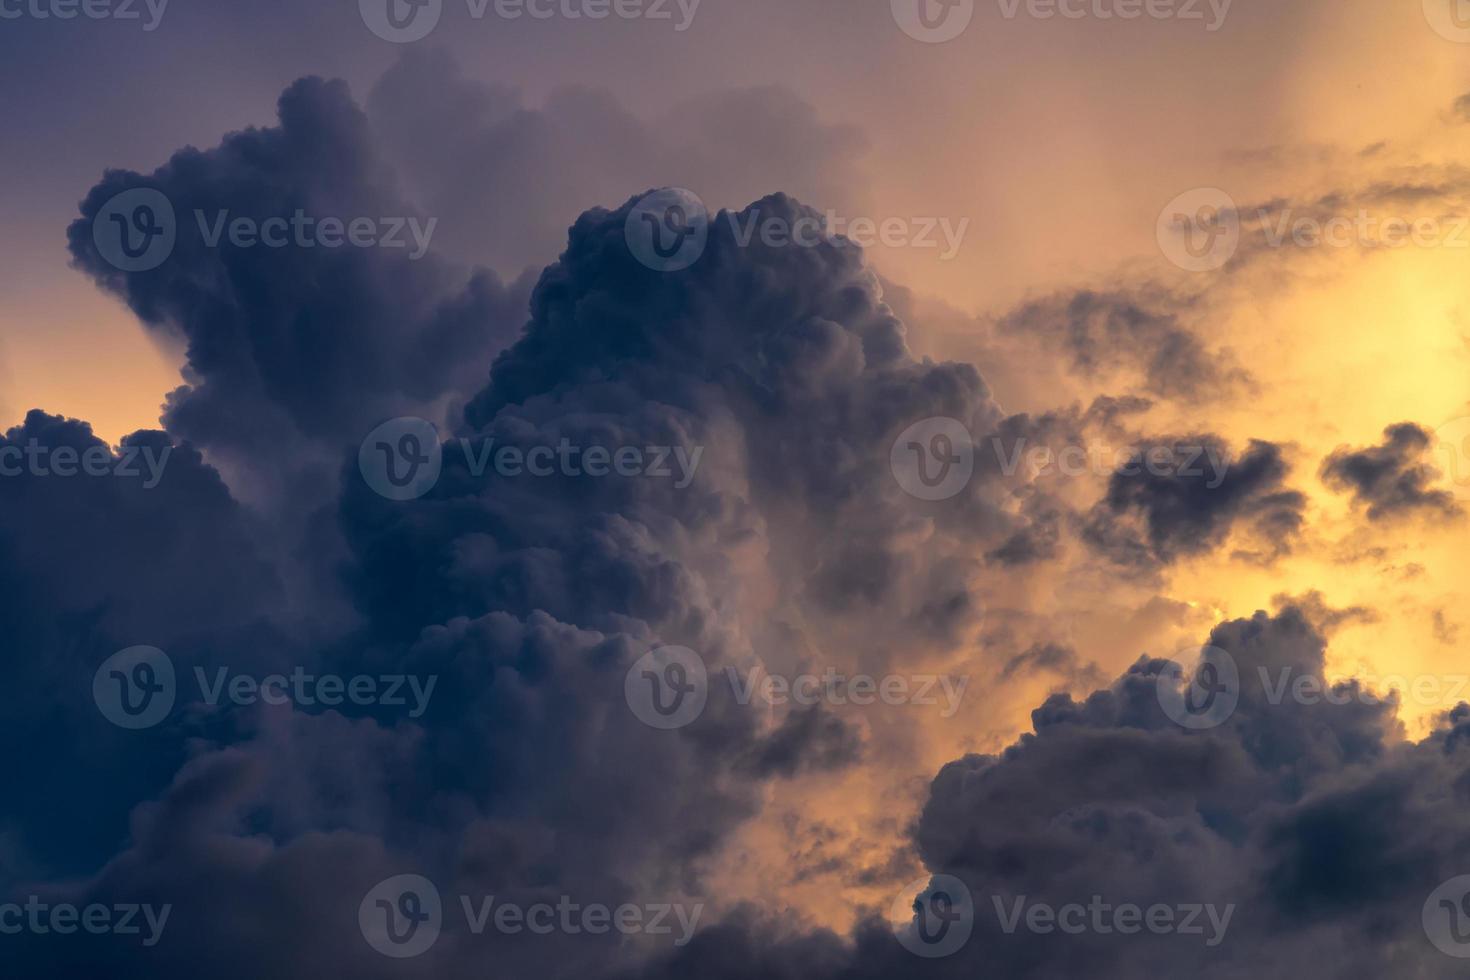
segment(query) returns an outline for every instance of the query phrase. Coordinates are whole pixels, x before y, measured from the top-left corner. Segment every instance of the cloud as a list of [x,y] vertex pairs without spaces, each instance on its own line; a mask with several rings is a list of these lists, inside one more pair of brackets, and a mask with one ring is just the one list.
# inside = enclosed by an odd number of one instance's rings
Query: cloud
[[1159,444],[1136,452],[1110,479],[1106,495],[1088,514],[1082,536],[1091,547],[1118,565],[1145,570],[1208,552],[1222,545],[1236,528],[1243,528],[1267,544],[1266,559],[1285,553],[1304,522],[1305,496],[1285,486],[1289,468],[1278,445],[1254,439],[1243,453],[1234,457],[1219,438],[1210,434],[1162,440]]
[[1227,351],[1211,351],[1184,322],[1191,303],[1153,285],[1133,292],[1085,290],[1058,294],[1024,304],[1001,318],[997,328],[1003,335],[1035,337],[1065,353],[1078,373],[1088,377],[1105,376],[1126,367],[1141,375],[1142,387],[1149,394],[1190,402],[1211,398],[1249,383],[1250,376]]
[[[1221,623],[1208,642],[1231,656],[1240,676],[1238,707],[1216,728],[1194,731],[1168,718],[1155,691],[1166,660],[1145,656],[1113,684],[1080,700],[1055,694],[1033,713],[1034,730],[1001,753],[960,758],[940,770],[913,834],[929,872],[961,880],[973,898],[974,933],[952,956],[924,961],[901,948],[876,916],[856,928],[839,956],[821,932],[798,937],[768,925],[730,922],[637,976],[757,976],[765,966],[757,956],[749,969],[723,958],[733,949],[757,945],[822,977],[935,976],[1051,977],[1081,970],[1097,978],[1184,974],[1208,978],[1283,977],[1308,970],[1343,977],[1394,975],[1450,976],[1455,962],[1431,946],[1421,926],[1421,909],[1439,883],[1463,871],[1470,843],[1459,821],[1470,764],[1465,745],[1470,705],[1449,713],[1423,742],[1405,742],[1393,701],[1350,680],[1333,685],[1324,680],[1325,641],[1300,611],[1290,604],[1279,613]],[[1205,945],[1213,930],[1202,911],[1200,934],[1128,934],[1091,927],[1086,907],[1098,903],[1233,908],[1218,945]],[[1081,930],[1011,928],[1003,924],[1016,903],[1084,906]],[[1275,695],[1281,677],[1312,679],[1338,703]]]
[[[371,127],[342,83],[307,77],[290,86],[279,99],[279,126],[231,133],[213,150],[184,149],[150,175],[110,170],[82,201],[82,214],[67,231],[74,263],[126,302],[147,326],[185,346],[185,384],[169,395],[163,419],[166,428],[204,449],[253,500],[307,495],[346,443],[354,442],[385,417],[413,414],[438,415],[440,400],[477,388],[493,354],[513,338],[524,308],[525,286],[507,287],[492,272],[459,270],[430,254],[414,260],[408,247],[232,245],[228,235],[211,246],[212,229],[223,221],[293,219],[298,211],[314,219],[419,219],[395,189],[395,176],[378,149]],[[178,238],[171,254],[155,270],[122,272],[97,250],[92,227],[107,202],[123,191],[144,186],[162,192],[172,207]]]
[[1334,490],[1350,493],[1357,504],[1366,506],[1370,521],[1382,521],[1416,512],[1430,512],[1444,518],[1452,518],[1462,513],[1451,492],[1428,486],[1440,474],[1424,461],[1433,444],[1433,433],[1407,421],[1385,428],[1383,445],[1359,449],[1339,448],[1324,460],[1321,472],[1324,483]]
[[744,204],[778,187],[795,196],[842,208],[854,208],[864,182],[855,162],[866,142],[857,127],[823,122],[809,104],[778,84],[722,91],[689,99],[654,117],[643,117],[606,92],[577,87],[555,89],[538,108],[526,105],[518,89],[472,81],[446,51],[411,48],[375,85],[367,101],[369,115],[387,153],[428,212],[441,218],[441,243],[453,255],[512,274],[551,262],[566,243],[566,228],[591,204],[613,205],[649,184],[689,187],[712,208]]

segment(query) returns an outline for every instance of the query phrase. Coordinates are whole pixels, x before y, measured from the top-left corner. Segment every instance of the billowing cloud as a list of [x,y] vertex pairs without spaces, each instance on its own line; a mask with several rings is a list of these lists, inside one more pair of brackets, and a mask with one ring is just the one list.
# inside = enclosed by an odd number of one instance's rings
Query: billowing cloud
[[1459,515],[1460,509],[1451,491],[1430,487],[1440,475],[1426,460],[1433,446],[1434,435],[1413,423],[1400,423],[1385,429],[1383,445],[1358,449],[1340,448],[1327,457],[1322,466],[1322,477],[1331,488],[1351,494],[1357,503],[1365,506],[1369,520],[1379,521],[1418,511],[1428,511],[1447,518]]

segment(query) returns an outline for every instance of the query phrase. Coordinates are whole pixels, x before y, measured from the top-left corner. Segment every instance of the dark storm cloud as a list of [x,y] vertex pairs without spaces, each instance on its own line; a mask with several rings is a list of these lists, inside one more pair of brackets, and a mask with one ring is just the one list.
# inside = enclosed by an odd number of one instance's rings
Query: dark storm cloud
[[1383,445],[1358,449],[1340,448],[1327,457],[1322,466],[1322,479],[1333,490],[1351,493],[1356,503],[1366,506],[1369,520],[1380,521],[1415,512],[1430,512],[1445,518],[1456,517],[1462,512],[1451,492],[1429,486],[1441,475],[1425,460],[1433,444],[1433,434],[1412,423],[1404,422],[1385,428]]
[[862,757],[862,741],[860,735],[840,718],[823,710],[820,705],[792,710],[781,725],[754,748],[747,761],[750,770],[762,776],[775,775],[790,777],[805,769],[816,771],[839,769],[852,765]]
[[1057,676],[1081,686],[1098,684],[1106,680],[1094,662],[1083,663],[1072,646],[1053,643],[1037,643],[1008,660],[1002,669],[1002,678],[1041,674]]
[[[856,248],[741,246],[726,219],[715,222],[706,255],[682,275],[654,272],[635,261],[624,238],[630,207],[586,212],[535,289],[523,337],[505,350],[516,296],[490,276],[380,252],[210,248],[189,229],[196,207],[262,217],[293,212],[379,215],[404,209],[370,127],[341,84],[304,79],[282,96],[279,127],[231,134],[213,151],[184,150],[149,177],[112,172],[88,196],[70,236],[75,261],[153,326],[185,341],[189,384],[171,396],[164,424],[253,491],[264,518],[239,508],[196,451],[176,474],[200,499],[140,498],[138,518],[95,509],[98,522],[172,523],[189,549],[148,577],[102,562],[88,614],[131,585],[180,583],[198,629],[164,628],[145,602],[134,635],[96,637],[82,649],[60,724],[102,726],[83,684],[104,656],[132,641],[166,646],[184,672],[199,664],[260,673],[285,666],[437,677],[437,693],[421,717],[286,708],[210,711],[191,701],[160,728],[126,744],[170,747],[126,780],[98,783],[109,799],[86,809],[98,842],[67,866],[39,836],[21,838],[9,892],[65,871],[78,898],[131,894],[175,903],[174,941],[146,951],[99,943],[27,943],[15,962],[83,973],[103,965],[191,976],[207,958],[219,976],[403,975],[356,934],[355,908],[370,885],[394,872],[424,872],[450,891],[528,899],[558,892],[588,903],[700,897],[702,864],[761,805],[762,782],[852,766],[865,748],[857,726],[829,711],[753,712],[715,683],[701,718],[677,734],[649,728],[623,703],[623,675],[645,650],[674,642],[699,652],[712,670],[796,651],[820,664],[824,622],[848,623],[852,655],[876,664],[920,643],[959,642],[980,614],[970,587],[978,553],[1006,527],[984,486],[936,514],[923,513],[892,477],[888,454],[897,431],[938,414],[988,432],[1000,416],[973,367],[916,360]],[[439,486],[409,505],[377,497],[357,474],[355,441],[382,416],[452,404],[485,383],[451,433],[516,445],[672,446],[703,457],[688,487],[651,479],[477,475],[449,440]],[[408,968],[427,976],[480,976],[487,955],[513,973],[555,957],[560,972],[611,972],[642,955],[603,935],[496,946],[458,932]],[[164,190],[181,220],[177,249],[157,270],[120,274],[95,250],[91,221],[113,193],[140,185]],[[794,135],[808,125],[805,109],[775,92],[727,99],[731,113],[779,117]],[[46,649],[76,647],[81,627],[40,608]],[[918,554],[908,544],[914,525],[931,521],[946,531],[942,545]],[[789,221],[814,213],[779,194],[753,206]],[[68,765],[71,757],[40,754],[29,775]],[[88,578],[32,549],[26,562]],[[25,581],[19,566],[0,551],[0,579]],[[702,152],[718,163],[720,138],[706,131]],[[6,617],[25,614],[19,590],[5,599]]]
[[1002,318],[997,326],[1005,334],[1036,337],[1066,354],[1076,371],[1091,378],[1126,366],[1142,374],[1144,389],[1151,394],[1191,402],[1218,396],[1249,381],[1249,376],[1227,352],[1212,352],[1183,321],[1190,302],[1152,286],[1135,292],[1090,290],[1054,295],[1025,304]]
[[[1465,872],[1470,838],[1461,818],[1470,781],[1470,707],[1460,706],[1422,743],[1404,742],[1393,702],[1350,681],[1333,686],[1323,680],[1325,642],[1301,611],[1289,605],[1274,617],[1263,613],[1217,626],[1208,642],[1231,655],[1240,672],[1239,705],[1218,727],[1193,732],[1167,717],[1155,689],[1164,660],[1145,656],[1112,685],[1081,700],[1055,694],[1033,713],[1035,730],[997,756],[966,756],[940,770],[914,835],[929,872],[959,877],[974,898],[975,934],[947,958],[923,960],[903,949],[876,918],[856,928],[838,955],[824,932],[800,936],[769,923],[731,921],[637,975],[646,978],[693,976],[752,977],[797,964],[810,976],[844,978],[897,976],[1043,978],[1076,974],[1102,978],[1188,975],[1217,980],[1304,975],[1455,977],[1458,962],[1432,947],[1420,923],[1423,905],[1440,882]],[[1094,895],[1111,904],[1234,904],[1228,927],[1213,947],[1200,936],[1083,931],[1004,929],[996,903],[1009,911],[1022,896],[1027,903],[1088,905]],[[1273,694],[1281,676],[1311,678],[1340,703]],[[731,954],[758,948],[767,952],[735,966]]]
[[[1465,801],[1463,714],[1420,746],[1404,744],[1386,705],[1266,704],[1256,684],[1220,731],[1189,734],[1164,717],[1155,693],[1162,661],[1146,656],[1106,691],[1050,698],[1034,712],[1035,732],[995,757],[966,756],[940,771],[911,836],[927,869],[962,877],[983,907],[991,894],[1242,903],[1232,940],[1202,961],[1199,948],[1110,937],[1005,936],[992,923],[957,957],[921,964],[870,918],[846,938],[746,906],[707,926],[682,950],[605,935],[476,937],[454,923],[424,957],[399,963],[374,953],[357,930],[357,905],[376,881],[410,871],[436,880],[453,917],[461,893],[523,903],[702,900],[708,863],[762,804],[768,781],[842,770],[871,748],[850,721],[825,708],[771,715],[740,704],[717,683],[700,718],[674,733],[644,725],[622,700],[625,673],[647,649],[679,643],[715,670],[784,656],[820,664],[835,649],[867,667],[901,665],[914,650],[961,648],[979,624],[982,559],[1041,561],[1063,511],[1041,496],[1013,517],[1000,473],[984,465],[965,494],[936,505],[915,500],[895,482],[889,456],[896,434],[922,418],[952,417],[972,432],[1064,433],[1116,425],[1144,403],[1119,399],[1053,418],[1004,417],[975,367],[915,358],[862,255],[847,246],[742,246],[719,214],[702,258],[680,274],[646,269],[626,246],[631,205],[583,212],[521,315],[515,292],[491,277],[380,254],[206,251],[185,237],[172,261],[149,273],[116,274],[94,252],[88,218],[121,187],[162,186],[183,214],[198,206],[378,213],[400,199],[371,129],[339,84],[307,80],[287,91],[278,128],[234,134],[213,151],[184,151],[149,178],[113,172],[89,195],[70,237],[77,262],[148,321],[186,339],[190,384],[172,397],[162,432],[128,439],[179,453],[156,490],[0,483],[0,613],[26,690],[69,692],[25,704],[8,739],[27,748],[0,811],[7,895],[35,891],[79,901],[172,902],[172,932],[153,949],[112,937],[27,937],[5,951],[15,971],[55,976],[464,978],[500,975],[695,977],[1138,976],[1414,975],[1436,967],[1414,939],[1419,895],[1470,855],[1456,821]],[[124,740],[85,702],[92,669],[109,652],[133,641],[166,645],[181,661],[264,671],[291,665],[436,676],[438,692],[421,717],[280,708],[212,713],[193,703],[158,730]],[[1114,475],[1087,528],[1093,543],[1123,563],[1154,567],[1249,532],[1289,541],[1303,510],[1277,446],[1256,442],[1222,474],[1189,475],[1175,440],[1171,474]],[[449,440],[439,484],[412,503],[382,499],[358,477],[354,441],[385,415],[465,403],[447,432],[511,445],[669,446],[704,454],[687,487],[645,478],[478,475]],[[446,84],[419,111],[482,143],[476,161],[525,152],[500,171],[415,174],[429,188],[484,179],[491,209],[550,158],[534,145],[581,152],[591,143],[565,135],[615,108],[582,93],[529,116],[415,61],[399,68]],[[1154,387],[1228,383],[1233,375],[1164,318],[1095,297],[1055,337],[1090,371],[1113,340],[1130,345]],[[1322,674],[1323,638],[1296,608],[1219,626],[1210,641],[1234,654],[1248,683],[1258,667]],[[290,535],[236,503],[215,453],[241,475],[312,503]],[[802,109],[766,92],[724,107],[810,129]],[[380,93],[380,126],[409,126],[410,106],[392,100],[424,83],[404,75]],[[1028,648],[1012,671],[1083,672],[1064,650]],[[86,447],[95,442],[80,424],[33,415],[25,429]],[[790,221],[814,213],[782,194],[748,207]],[[693,124],[702,153],[720,158],[727,138]],[[1359,806],[1370,806],[1382,831],[1351,825]],[[490,246],[514,255],[514,231]],[[1320,934],[1282,930],[1297,917]]]
[[[433,412],[433,403],[449,394],[473,391],[494,353],[511,339],[520,323],[525,293],[503,286],[492,273],[455,271],[430,254],[414,259],[407,247],[235,247],[227,235],[211,248],[206,231],[220,220],[290,218],[299,210],[317,219],[419,219],[395,191],[395,177],[376,146],[371,128],[342,83],[308,78],[293,84],[279,99],[279,126],[231,133],[213,150],[184,149],[149,176],[110,170],[82,203],[82,215],[67,232],[74,261],[104,288],[121,296],[147,325],[185,344],[187,384],[170,394],[163,419],[167,428],[211,453],[253,496],[307,495],[324,480],[321,467],[385,416]],[[171,255],[153,270],[122,273],[97,251],[93,221],[113,195],[138,186],[161,190],[173,207],[178,239]]]
[[[181,670],[191,663],[284,650],[290,645],[270,618],[285,611],[282,583],[256,545],[262,529],[235,501],[217,472],[204,464],[197,450],[154,430],[127,435],[115,450],[93,435],[87,424],[32,410],[23,423],[0,436],[0,627],[7,639],[0,653],[10,697],[0,719],[0,736],[9,745],[29,747],[12,757],[2,779],[4,837],[17,854],[0,865],[0,883],[11,884],[13,874],[49,869],[70,876],[89,870],[121,843],[128,809],[162,787],[185,754],[178,730],[135,737],[108,724],[92,702],[92,675],[106,658],[121,648],[145,643],[179,652]],[[151,488],[144,454],[161,463]],[[107,461],[87,473],[78,460]],[[34,462],[15,463],[32,447]]]
[[[1170,439],[1136,454],[1110,478],[1106,495],[1087,516],[1082,535],[1089,545],[1117,564],[1146,570],[1218,548],[1238,528],[1246,531],[1265,542],[1264,561],[1287,551],[1302,526],[1306,497],[1285,485],[1289,469],[1278,445],[1254,439],[1243,453],[1234,456],[1217,436],[1203,435]],[[1210,465],[1211,460],[1229,462],[1223,468]]]

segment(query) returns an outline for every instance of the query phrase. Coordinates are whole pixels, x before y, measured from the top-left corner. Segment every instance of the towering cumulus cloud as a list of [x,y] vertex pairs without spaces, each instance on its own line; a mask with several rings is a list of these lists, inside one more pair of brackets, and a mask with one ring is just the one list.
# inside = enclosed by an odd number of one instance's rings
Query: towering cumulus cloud
[[[1307,510],[1281,446],[1257,440],[1235,456],[1217,435],[1159,438],[1168,466],[1128,465],[1100,476],[1098,498],[1051,497],[981,451],[992,439],[1065,439],[1148,411],[1136,395],[1041,417],[1006,415],[974,366],[917,357],[861,250],[838,238],[795,244],[749,229],[802,226],[820,214],[781,192],[709,217],[702,253],[677,271],[638,258],[645,198],[580,211],[555,262],[515,284],[457,261],[518,259],[514,218],[453,250],[244,244],[231,223],[301,215],[427,222],[410,197],[447,209],[466,192],[454,154],[486,165],[470,211],[491,221],[527,167],[541,165],[526,131],[560,147],[611,107],[585,94],[562,95],[538,118],[412,58],[376,91],[371,123],[340,83],[304,78],[281,96],[278,126],[229,134],[215,149],[180,151],[151,175],[111,170],[85,197],[68,237],[75,264],[185,352],[184,384],[168,396],[161,425],[105,447],[84,423],[35,412],[0,438],[0,449],[41,443],[112,469],[136,456],[143,474],[58,482],[33,466],[0,485],[0,613],[8,678],[37,695],[0,725],[17,746],[0,809],[0,887],[14,906],[139,907],[141,933],[28,931],[3,941],[15,975],[198,977],[820,977],[1450,976],[1419,922],[1424,898],[1470,863],[1464,707],[1421,742],[1407,741],[1393,705],[1354,681],[1325,685],[1327,611],[1319,599],[1219,625],[1188,695],[1230,701],[1207,728],[1177,718],[1172,661],[1145,655],[1103,691],[1051,694],[1033,713],[1034,730],[997,754],[966,754],[1007,682],[1055,672],[1088,686],[1106,675],[1061,644],[1020,643],[1004,610],[988,624],[988,603],[1062,585],[1061,562],[1159,575],[1188,560],[1230,553],[1270,565],[1298,541]],[[835,895],[798,910],[771,886],[736,888],[741,864],[829,873],[798,836],[870,803],[901,848],[850,878],[941,917],[947,956],[932,956],[930,921],[887,923],[868,897],[849,931]],[[1246,377],[1160,317],[1104,293],[1063,304],[1037,302],[1015,317],[1091,371],[1115,335],[1147,348],[1148,392],[1167,397],[1180,371],[1232,384]],[[959,663],[976,676],[968,706],[942,734],[895,716],[761,699],[730,677],[918,673]],[[1324,475],[1384,512],[1435,503],[1413,461],[1423,433],[1393,429],[1388,447],[1334,456]],[[95,233],[119,195],[146,188],[169,202],[177,241],[156,266],[125,271]],[[400,177],[389,162],[417,138],[403,94],[439,79],[471,136]],[[764,91],[732,100],[734,112],[780,122],[778,142],[799,146],[815,123],[787,96]],[[947,496],[898,472],[910,450],[974,470]],[[1171,928],[1129,932],[1124,909],[1169,908]],[[600,186],[585,200],[528,203],[534,214],[618,200]],[[168,696],[172,709],[147,719],[130,686]],[[852,134],[822,130],[812,143],[838,156]],[[568,907],[604,909],[600,928]],[[672,724],[687,694],[699,710]]]

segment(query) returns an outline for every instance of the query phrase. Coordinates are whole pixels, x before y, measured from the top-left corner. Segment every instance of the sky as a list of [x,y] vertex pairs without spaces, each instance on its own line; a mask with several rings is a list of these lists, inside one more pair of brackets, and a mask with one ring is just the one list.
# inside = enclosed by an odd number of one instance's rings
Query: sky
[[1470,952],[1470,774],[1465,549],[1470,527],[1470,10],[1459,0],[374,0],[238,5],[205,0],[0,0],[0,415],[0,611],[13,697],[0,730],[31,753],[8,773],[0,807],[0,953],[37,975],[350,976],[860,977],[1457,976]]

